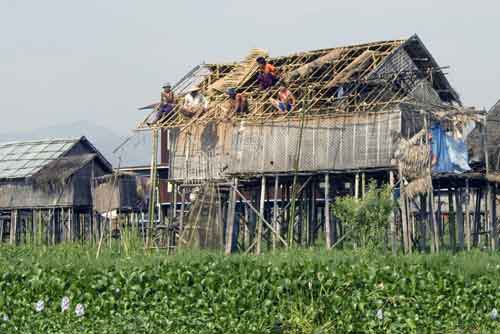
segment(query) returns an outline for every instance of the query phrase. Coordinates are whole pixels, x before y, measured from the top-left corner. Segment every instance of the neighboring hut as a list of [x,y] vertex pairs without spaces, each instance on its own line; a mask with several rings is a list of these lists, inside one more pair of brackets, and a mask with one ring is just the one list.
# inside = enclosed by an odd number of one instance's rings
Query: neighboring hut
[[8,239],[12,243],[29,239],[54,243],[92,235],[92,210],[93,206],[92,195],[92,179],[112,172],[112,166],[92,144],[84,137],[78,138],[0,143],[0,240]]

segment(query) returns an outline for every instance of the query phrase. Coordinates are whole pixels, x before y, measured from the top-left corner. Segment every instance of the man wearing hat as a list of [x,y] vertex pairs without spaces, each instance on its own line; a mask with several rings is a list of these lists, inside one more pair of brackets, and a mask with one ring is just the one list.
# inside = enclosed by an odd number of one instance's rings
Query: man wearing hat
[[156,113],[152,117],[152,121],[148,124],[153,124],[157,122],[163,118],[173,110],[175,106],[175,96],[171,88],[171,83],[164,83],[162,86],[162,90],[160,98],[160,103],[156,107]]
[[185,95],[183,105],[181,111],[185,116],[191,117],[200,112],[204,112],[208,110],[208,101],[205,96],[202,95],[198,86],[193,86],[189,93]]

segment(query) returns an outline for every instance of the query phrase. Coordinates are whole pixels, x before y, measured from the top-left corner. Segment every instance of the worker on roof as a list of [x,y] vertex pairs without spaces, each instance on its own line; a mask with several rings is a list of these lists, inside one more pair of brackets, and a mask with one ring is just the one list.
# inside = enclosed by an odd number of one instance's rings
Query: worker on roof
[[196,86],[191,89],[191,91],[185,95],[183,105],[180,111],[186,116],[191,117],[199,113],[206,112],[208,109],[208,101],[206,97],[200,93],[200,87]]
[[233,114],[241,115],[243,114],[247,114],[249,111],[247,98],[246,98],[245,94],[241,93],[237,93],[236,89],[234,88],[229,88],[226,92],[228,96],[229,104],[229,111]]
[[151,120],[150,125],[155,123],[162,119],[174,109],[175,105],[175,96],[170,83],[166,83],[162,85],[162,90],[160,98],[160,103],[155,106],[156,111],[153,115]]
[[290,90],[285,82],[281,82],[280,85],[278,94],[278,98],[277,100],[272,98],[270,99],[272,104],[281,112],[287,112],[292,111],[296,103],[296,99]]
[[265,58],[261,56],[256,58],[256,61],[259,65],[259,71],[258,80],[260,88],[264,90],[270,88],[278,82],[278,79],[275,66],[267,62]]

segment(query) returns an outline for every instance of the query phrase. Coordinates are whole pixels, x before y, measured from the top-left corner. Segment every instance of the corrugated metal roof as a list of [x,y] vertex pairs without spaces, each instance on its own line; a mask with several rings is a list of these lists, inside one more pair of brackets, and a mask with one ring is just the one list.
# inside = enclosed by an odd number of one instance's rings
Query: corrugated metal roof
[[72,139],[59,139],[31,141],[0,143],[0,179],[4,179],[23,178],[32,176],[50,163],[58,159],[72,147],[79,142],[81,138],[74,138]]
[[208,76],[212,73],[211,69],[206,65],[201,64],[195,67],[174,85],[173,90],[176,96],[182,96],[190,92],[192,88],[199,86],[205,79]]

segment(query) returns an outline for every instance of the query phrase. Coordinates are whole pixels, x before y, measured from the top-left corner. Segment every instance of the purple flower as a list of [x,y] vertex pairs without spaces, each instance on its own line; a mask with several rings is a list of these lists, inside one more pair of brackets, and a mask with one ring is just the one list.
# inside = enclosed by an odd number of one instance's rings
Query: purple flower
[[65,296],[62,298],[61,305],[61,312],[64,312],[68,310],[70,306],[70,301],[69,297]]
[[35,311],[38,312],[42,312],[44,310],[45,306],[44,302],[43,300],[39,300],[35,305]]
[[83,304],[77,304],[75,308],[75,314],[77,317],[81,317],[84,316],[85,312],[85,310]]

